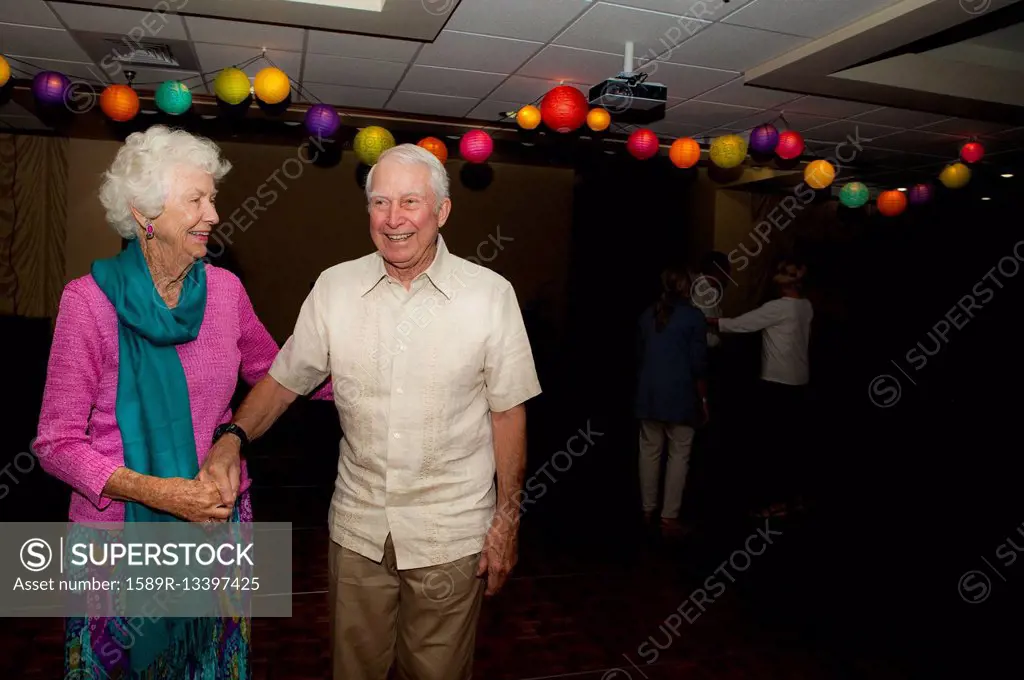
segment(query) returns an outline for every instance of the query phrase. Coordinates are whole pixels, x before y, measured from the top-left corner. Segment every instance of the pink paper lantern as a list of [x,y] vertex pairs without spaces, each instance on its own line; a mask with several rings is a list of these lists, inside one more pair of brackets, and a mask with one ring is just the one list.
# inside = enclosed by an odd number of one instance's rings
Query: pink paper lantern
[[472,130],[463,135],[460,141],[460,153],[465,160],[472,163],[485,163],[493,151],[493,141],[489,134],[482,130]]
[[657,154],[659,149],[659,141],[657,135],[649,129],[644,128],[640,128],[631,133],[627,141],[627,149],[629,153],[639,160],[646,160]]

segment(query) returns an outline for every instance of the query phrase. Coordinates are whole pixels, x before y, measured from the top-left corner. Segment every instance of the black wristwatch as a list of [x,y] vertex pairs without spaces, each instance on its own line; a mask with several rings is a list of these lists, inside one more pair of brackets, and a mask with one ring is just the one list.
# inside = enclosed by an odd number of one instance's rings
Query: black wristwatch
[[241,443],[240,449],[245,449],[249,443],[249,438],[243,429],[238,425],[234,423],[226,423],[220,425],[215,428],[213,436],[212,443],[216,443],[223,435],[228,433],[236,435],[239,439]]

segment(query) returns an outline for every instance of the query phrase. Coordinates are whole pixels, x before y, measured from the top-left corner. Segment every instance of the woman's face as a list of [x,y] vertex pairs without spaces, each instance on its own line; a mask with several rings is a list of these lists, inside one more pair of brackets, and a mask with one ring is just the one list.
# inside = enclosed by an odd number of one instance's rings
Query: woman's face
[[180,166],[172,170],[163,213],[152,221],[154,229],[154,241],[180,255],[182,259],[198,260],[206,256],[208,243],[212,229],[220,220],[215,208],[216,190],[212,175],[195,167]]

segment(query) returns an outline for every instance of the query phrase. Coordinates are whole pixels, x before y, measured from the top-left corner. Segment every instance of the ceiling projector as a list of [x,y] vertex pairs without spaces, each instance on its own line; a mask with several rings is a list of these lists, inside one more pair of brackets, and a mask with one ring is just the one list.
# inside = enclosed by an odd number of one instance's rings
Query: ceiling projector
[[593,107],[601,107],[608,111],[616,122],[624,124],[648,124],[664,118],[668,92],[667,86],[646,82],[649,73],[633,71],[633,42],[626,42],[623,72],[591,87],[588,96],[589,104]]

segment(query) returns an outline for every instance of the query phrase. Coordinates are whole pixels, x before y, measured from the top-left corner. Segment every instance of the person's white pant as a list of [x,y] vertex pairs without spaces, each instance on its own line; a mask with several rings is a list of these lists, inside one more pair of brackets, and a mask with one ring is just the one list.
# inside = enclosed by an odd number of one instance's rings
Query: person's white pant
[[668,440],[668,457],[664,485],[664,497],[661,517],[671,519],[678,518],[689,467],[689,463],[695,431],[693,427],[641,419],[639,441],[639,471],[643,512],[653,512],[657,506],[659,484],[660,462],[666,439]]

